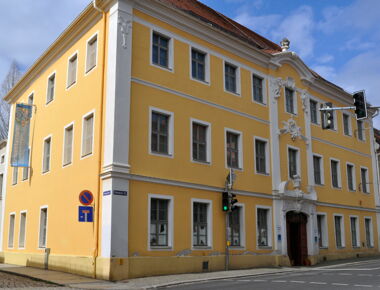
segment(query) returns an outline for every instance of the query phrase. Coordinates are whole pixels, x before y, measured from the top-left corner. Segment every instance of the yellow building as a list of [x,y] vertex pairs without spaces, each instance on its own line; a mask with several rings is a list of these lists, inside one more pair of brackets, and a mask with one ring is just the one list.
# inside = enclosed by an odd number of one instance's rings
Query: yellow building
[[[11,167],[8,157],[3,206],[1,256],[6,263],[44,267],[112,280],[153,275],[224,270],[226,247],[229,243],[229,269],[279,265],[308,265],[327,260],[378,254],[379,198],[371,118],[357,123],[352,111],[334,111],[334,127],[326,131],[321,128],[320,105],[331,101],[335,107],[352,106],[352,95],[311,71],[294,52],[289,51],[286,42],[277,45],[194,0],[102,0],[90,4],[33,65],[5,98],[12,106],[10,133],[13,132],[15,104],[20,103],[34,104],[30,132],[30,168]],[[232,191],[237,197],[236,209],[228,215],[222,210],[222,197],[230,167],[235,170]],[[90,191],[95,198],[88,197],[91,209],[84,213],[78,196],[84,191]],[[90,215],[93,210],[93,222],[79,222]],[[11,133],[7,144],[12,144],[13,137]]]

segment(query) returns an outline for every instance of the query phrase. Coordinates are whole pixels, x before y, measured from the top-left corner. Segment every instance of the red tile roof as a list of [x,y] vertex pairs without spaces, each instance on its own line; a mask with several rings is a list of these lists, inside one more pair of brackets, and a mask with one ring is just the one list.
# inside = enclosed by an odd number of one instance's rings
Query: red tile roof
[[278,45],[254,32],[224,15],[216,11],[200,2],[196,0],[156,0],[158,1],[175,7],[203,21],[213,25],[215,27],[223,31],[241,39],[258,48],[270,54],[281,52],[281,47]]

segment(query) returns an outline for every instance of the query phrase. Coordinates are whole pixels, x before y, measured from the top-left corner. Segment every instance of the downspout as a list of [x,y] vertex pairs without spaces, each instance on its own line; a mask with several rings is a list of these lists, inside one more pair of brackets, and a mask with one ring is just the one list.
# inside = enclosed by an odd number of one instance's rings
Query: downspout
[[99,161],[98,170],[99,176],[98,180],[97,197],[95,207],[95,216],[96,214],[95,221],[95,245],[93,255],[93,277],[97,278],[96,268],[97,270],[97,258],[99,255],[99,230],[100,222],[99,224],[100,212],[100,208],[101,188],[101,184],[100,175],[102,168],[102,151],[103,129],[103,116],[104,112],[103,111],[104,100],[105,78],[105,69],[106,47],[106,31],[107,27],[106,18],[106,14],[104,10],[100,9],[97,5],[97,0],[93,0],[93,8],[102,13],[103,23],[103,38],[102,75],[101,85],[100,114],[100,121],[99,144]]

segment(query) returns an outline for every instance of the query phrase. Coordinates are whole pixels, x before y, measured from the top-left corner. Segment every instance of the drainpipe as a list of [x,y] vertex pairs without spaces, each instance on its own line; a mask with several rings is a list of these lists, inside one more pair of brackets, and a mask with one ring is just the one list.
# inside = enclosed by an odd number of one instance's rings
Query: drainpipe
[[105,57],[106,47],[106,33],[107,25],[106,20],[106,15],[105,11],[99,8],[97,0],[93,0],[93,8],[102,13],[103,23],[103,45],[102,70],[101,91],[100,96],[101,94],[100,103],[100,121],[99,144],[99,159],[98,170],[99,176],[98,183],[97,198],[94,207],[96,217],[95,218],[95,242],[93,254],[93,264],[94,262],[93,271],[93,277],[97,278],[96,267],[97,269],[97,258],[99,255],[99,229],[100,221],[99,223],[100,213],[99,215],[100,209],[101,187],[100,174],[102,166],[102,151],[103,129],[103,116],[104,94],[105,84],[104,86],[105,78],[105,61],[106,55]]

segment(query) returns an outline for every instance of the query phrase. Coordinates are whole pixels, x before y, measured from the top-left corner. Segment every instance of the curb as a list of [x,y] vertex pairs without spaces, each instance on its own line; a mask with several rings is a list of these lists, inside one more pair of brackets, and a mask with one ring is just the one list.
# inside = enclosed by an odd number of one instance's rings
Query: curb
[[9,271],[11,270],[6,270],[2,268],[0,268],[0,272],[6,273],[8,274],[12,274],[16,276],[27,278],[28,278],[35,281],[42,282],[43,282],[57,286],[60,286],[63,287],[67,285],[61,284],[47,280],[46,280],[39,278],[27,275],[28,274],[22,274],[17,272]]

